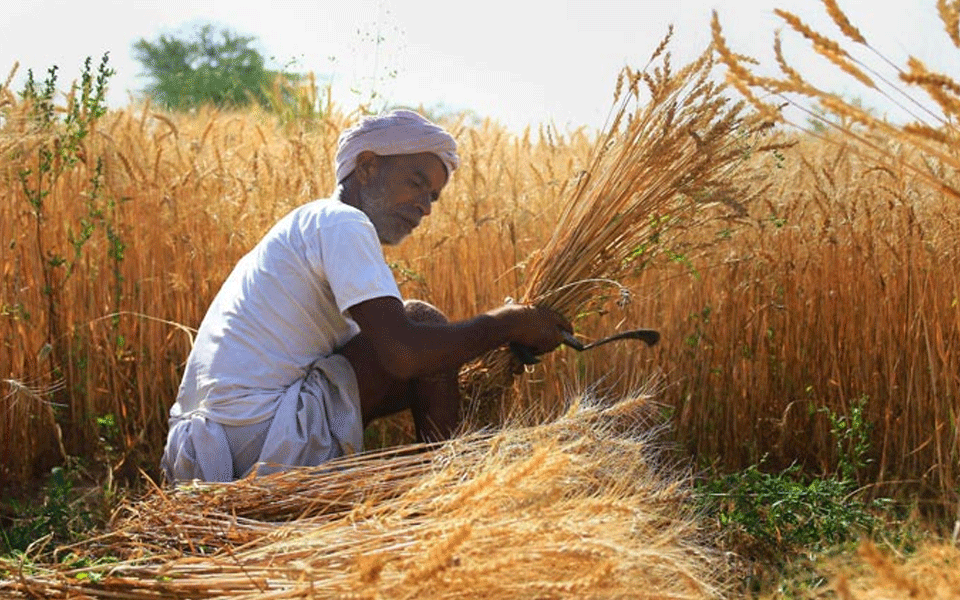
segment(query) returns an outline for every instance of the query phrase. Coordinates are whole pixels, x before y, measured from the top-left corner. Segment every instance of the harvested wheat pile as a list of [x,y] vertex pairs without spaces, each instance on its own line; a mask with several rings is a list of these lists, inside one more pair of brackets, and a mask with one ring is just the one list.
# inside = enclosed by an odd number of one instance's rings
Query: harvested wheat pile
[[[267,598],[347,597],[368,598],[613,598],[702,598],[719,596],[722,586],[722,561],[705,543],[689,501],[690,483],[653,443],[649,396],[641,394],[607,405],[581,398],[558,420],[534,427],[506,427],[498,432],[468,435],[440,446],[407,448],[355,456],[325,465],[227,484],[204,484],[154,492],[147,499],[125,506],[107,534],[56,552],[61,562],[31,563],[10,580],[0,583],[0,592],[22,597],[158,598]],[[84,566],[63,558],[70,553],[85,557]]]
[[954,545],[946,543],[928,544],[907,560],[899,560],[888,555],[869,542],[864,542],[858,551],[862,564],[856,568],[857,573],[850,573],[836,577],[833,586],[842,600],[891,600],[903,598],[951,600],[960,598],[960,550]]

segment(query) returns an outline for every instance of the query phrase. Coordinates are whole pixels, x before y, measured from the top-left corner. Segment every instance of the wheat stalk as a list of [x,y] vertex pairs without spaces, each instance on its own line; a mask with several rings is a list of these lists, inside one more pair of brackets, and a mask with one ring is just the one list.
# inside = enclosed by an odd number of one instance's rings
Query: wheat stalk
[[840,8],[837,0],[822,0],[828,14],[844,35],[855,42],[866,45],[867,41],[859,30],[855,27],[851,23],[844,12]]
[[793,29],[812,42],[812,46],[817,53],[826,58],[842,70],[855,78],[869,88],[877,88],[870,78],[851,62],[852,57],[835,41],[819,33],[804,23],[797,15],[782,9],[774,9],[774,13],[782,19]]
[[955,0],[937,0],[937,9],[942,23],[948,35],[955,46],[960,48],[960,3]]
[[[841,123],[827,122],[828,127],[840,131],[846,139],[855,140],[860,147],[881,155],[890,154],[890,149],[881,142],[863,133],[860,128],[890,136],[904,136],[925,153],[949,164],[958,164],[958,160],[942,142],[956,137],[953,129],[943,117],[935,115],[902,89],[894,89],[916,106],[920,106],[944,129],[938,134],[929,133],[936,128],[918,122],[898,127],[833,94],[823,91],[808,83],[796,70],[791,68],[783,55],[779,35],[775,36],[774,47],[777,64],[788,79],[778,80],[756,76],[739,61],[732,60],[733,53],[726,45],[715,16],[714,23],[714,44],[722,62],[728,67],[728,76],[742,94],[745,87],[749,95],[743,96],[752,102],[755,95],[751,88],[758,88],[780,96],[812,118],[821,119],[807,107],[792,99],[790,95],[799,95],[816,101],[826,112],[840,117]],[[862,71],[839,43],[815,31],[796,15],[786,10],[775,9],[775,13],[792,29],[810,41],[813,49],[868,88],[880,91],[887,99],[894,100],[887,92],[878,88],[873,80]],[[911,57],[908,62],[909,70],[905,71],[895,67],[900,81],[923,88],[948,117],[960,114],[960,84],[947,76],[930,72],[918,59]],[[873,49],[840,9],[835,0],[822,0],[827,12],[848,39]],[[906,167],[936,187],[957,198],[960,191],[924,166],[908,162]],[[951,6],[940,2],[941,18],[949,24]],[[821,133],[801,127],[811,135],[822,137]]]
[[745,58],[732,52],[722,32],[717,11],[713,10],[711,20],[711,26],[712,46],[721,62],[727,67],[727,82],[731,85],[761,114],[771,121],[775,122],[781,119],[774,108],[759,99],[750,88],[758,83],[757,78],[746,68],[742,64]]

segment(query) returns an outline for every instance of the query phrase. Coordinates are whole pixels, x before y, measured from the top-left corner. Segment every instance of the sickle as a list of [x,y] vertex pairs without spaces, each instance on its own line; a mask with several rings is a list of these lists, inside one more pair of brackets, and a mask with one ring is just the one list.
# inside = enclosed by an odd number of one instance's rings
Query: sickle
[[[650,346],[657,344],[660,338],[659,332],[652,329],[637,329],[614,334],[588,344],[583,344],[570,332],[566,331],[562,332],[564,344],[578,351],[584,351],[611,342],[623,339],[638,339]],[[510,343],[510,348],[520,361],[527,366],[539,363],[540,359],[534,354],[531,348],[514,343]]]
[[637,339],[645,342],[648,346],[652,346],[658,343],[660,336],[658,331],[651,329],[636,329],[615,334],[601,339],[585,345],[575,338],[572,333],[565,331],[562,332],[564,339],[563,343],[579,351],[583,351],[611,342],[623,339]]

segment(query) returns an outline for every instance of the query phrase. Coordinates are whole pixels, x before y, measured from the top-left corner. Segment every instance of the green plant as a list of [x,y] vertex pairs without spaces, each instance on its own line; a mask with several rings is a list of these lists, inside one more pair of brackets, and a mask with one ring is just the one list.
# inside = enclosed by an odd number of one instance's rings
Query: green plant
[[111,412],[107,414],[96,418],[97,426],[99,434],[99,441],[108,461],[112,462],[115,459],[118,452],[118,442],[120,438],[120,433],[118,424],[115,417]]
[[10,518],[10,524],[2,529],[2,553],[6,555],[26,551],[32,544],[49,536],[54,544],[74,541],[87,532],[95,522],[94,514],[82,504],[75,491],[77,471],[71,468],[55,467],[51,471],[44,487],[42,502],[34,503],[21,500],[8,500],[5,504],[5,512],[11,512],[14,516]]
[[389,80],[397,80],[399,67],[382,59],[389,57],[396,58],[402,50],[403,31],[395,24],[391,25],[392,15],[390,9],[385,7],[383,1],[377,1],[373,12],[374,19],[355,31],[358,37],[355,50],[359,56],[363,56],[371,62],[358,67],[359,71],[369,70],[369,76],[361,76],[349,89],[356,97],[360,113],[373,114],[385,111],[389,104],[389,91],[385,89]]
[[867,399],[864,395],[852,405],[848,415],[839,415],[827,409],[821,409],[829,418],[838,454],[838,467],[831,477],[812,477],[798,465],[773,473],[763,471],[764,461],[738,472],[704,478],[697,486],[699,503],[705,514],[717,525],[724,545],[746,559],[770,564],[776,572],[788,573],[789,584],[800,588],[815,587],[824,581],[810,566],[797,567],[797,559],[811,559],[837,549],[879,529],[878,510],[889,503],[885,499],[866,500],[860,497],[857,479],[858,472],[869,464],[870,442],[870,426],[864,416]]
[[835,441],[838,460],[837,470],[840,480],[853,482],[857,481],[859,472],[868,466],[871,461],[869,455],[871,448],[870,438],[872,431],[872,425],[865,419],[865,411],[868,399],[867,395],[863,395],[852,404],[848,415],[838,414],[826,408],[820,409],[827,414],[831,425],[830,430]]
[[[94,228],[92,219],[100,215],[96,202],[102,179],[102,165],[98,159],[91,182],[90,194],[87,200],[89,216],[80,219],[79,231],[68,230],[67,238],[73,250],[72,257],[65,256],[51,246],[47,239],[45,223],[49,217],[45,202],[55,188],[62,175],[72,169],[83,157],[83,143],[94,127],[97,120],[106,113],[106,92],[108,80],[115,73],[108,65],[109,54],[104,54],[94,74],[91,58],[87,57],[82,70],[79,91],[75,85],[69,94],[65,115],[61,118],[55,102],[58,78],[56,66],[49,68],[45,79],[41,83],[35,80],[32,71],[28,71],[27,81],[21,95],[25,102],[29,104],[32,129],[43,139],[34,149],[36,156],[30,165],[18,170],[17,175],[21,189],[30,206],[33,219],[36,250],[42,265],[43,293],[46,299],[47,325],[50,343],[56,343],[61,337],[57,297],[65,282],[72,274],[85,244],[92,235]],[[59,373],[58,357],[50,353],[51,371]]]
[[815,567],[819,558],[838,551],[851,551],[856,540],[877,531],[879,524],[874,514],[877,503],[866,503],[851,492],[852,482],[838,478],[810,478],[796,465],[776,473],[764,473],[761,462],[742,471],[708,478],[698,484],[696,497],[703,513],[716,525],[719,545],[733,554],[744,567],[740,573],[743,587],[754,595],[779,586],[777,597],[807,597],[806,591],[822,586],[825,580]]
[[799,466],[795,465],[778,473],[764,473],[759,465],[754,465],[742,471],[710,479],[700,485],[700,498],[708,513],[724,528],[733,527],[743,534],[755,549],[773,554],[778,552],[787,553],[804,549],[823,550],[829,546],[853,540],[863,531],[870,531],[876,521],[869,511],[870,506],[851,495],[851,482],[840,478],[805,478]]

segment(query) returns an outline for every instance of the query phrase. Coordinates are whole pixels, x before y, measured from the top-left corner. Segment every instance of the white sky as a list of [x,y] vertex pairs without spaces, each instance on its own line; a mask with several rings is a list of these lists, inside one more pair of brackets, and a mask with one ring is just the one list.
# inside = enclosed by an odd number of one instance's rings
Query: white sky
[[[332,78],[334,97],[348,105],[373,88],[394,104],[472,110],[513,127],[550,122],[563,129],[583,125],[601,127],[609,109],[616,75],[622,66],[642,67],[672,22],[677,28],[672,46],[676,63],[694,56],[708,43],[710,11],[716,7],[728,41],[735,51],[755,56],[771,66],[773,30],[787,27],[771,12],[775,6],[790,10],[822,32],[840,38],[817,0],[482,0],[470,2],[438,2],[425,0],[273,1],[81,0],[21,0],[7,3],[0,16],[0,81],[17,60],[21,65],[16,82],[21,83],[29,67],[39,79],[50,65],[58,64],[64,84],[78,75],[84,58],[91,55],[96,63],[106,50],[115,71],[109,95],[111,106],[123,106],[145,84],[132,52],[133,42],[188,30],[196,23],[209,22],[258,39],[258,49],[277,66],[292,63],[294,70]],[[876,48],[900,66],[909,52],[950,73],[956,73],[960,51],[953,47],[936,17],[936,0],[840,0],[841,6]],[[799,71],[832,89],[863,95],[806,52],[795,33],[785,31],[785,46]],[[378,48],[374,41],[378,32],[383,39]]]

